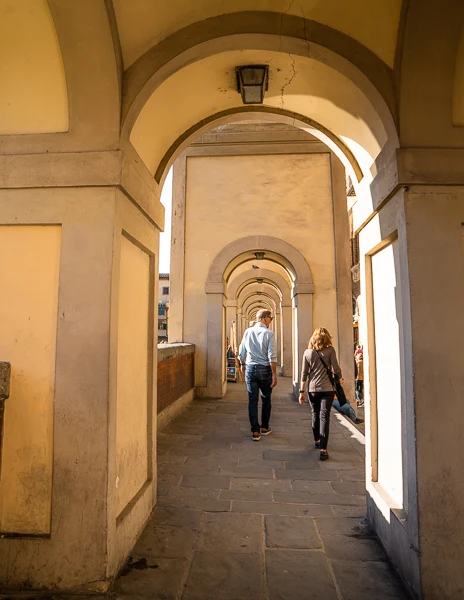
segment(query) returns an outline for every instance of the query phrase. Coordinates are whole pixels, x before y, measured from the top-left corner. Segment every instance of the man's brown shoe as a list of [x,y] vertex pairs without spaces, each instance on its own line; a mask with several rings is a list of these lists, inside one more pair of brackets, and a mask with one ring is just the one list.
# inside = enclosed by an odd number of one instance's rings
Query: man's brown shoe
[[252,440],[255,441],[260,441],[261,437],[260,432],[255,431],[255,432],[252,433]]
[[261,434],[264,435],[269,435],[272,431],[272,429],[270,428],[261,428]]

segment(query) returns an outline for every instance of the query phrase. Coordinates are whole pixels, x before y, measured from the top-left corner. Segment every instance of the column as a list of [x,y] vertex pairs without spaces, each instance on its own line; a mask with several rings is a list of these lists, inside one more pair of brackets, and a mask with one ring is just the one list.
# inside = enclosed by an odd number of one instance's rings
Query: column
[[156,428],[156,346],[154,335],[157,272],[158,226],[162,226],[163,210],[153,193],[153,181],[140,187],[150,191],[151,197],[128,197],[135,181],[121,179],[123,156],[118,152],[59,154],[60,169],[55,169],[57,155],[34,155],[34,169],[28,156],[9,156],[17,177],[10,188],[0,187],[0,253],[9,259],[0,264],[2,291],[0,299],[0,359],[12,363],[12,385],[4,416],[3,469],[0,484],[0,585],[6,588],[20,588],[26,580],[32,588],[55,588],[80,592],[106,592],[135,542],[154,505],[156,494],[155,432]]
[[282,335],[281,339],[283,364],[283,376],[292,377],[292,306],[284,304],[283,303],[281,316],[282,318]]
[[206,291],[207,301],[207,345],[206,386],[196,386],[196,393],[198,397],[215,398],[222,398],[225,393],[226,385],[224,374],[225,356],[224,358],[225,340],[225,322],[226,298],[223,289],[223,284],[214,284]]
[[236,320],[237,328],[237,342],[238,346],[240,345],[242,337],[243,337],[243,323],[242,310],[241,308],[237,308],[237,322]]
[[294,335],[295,337],[293,346],[295,354],[294,359],[294,370],[293,374],[294,392],[298,396],[299,382],[301,371],[302,358],[304,353],[308,346],[308,343],[313,331],[312,316],[312,304],[313,292],[305,292],[305,285],[313,289],[313,285],[305,284],[296,285],[293,291],[294,327]]
[[172,220],[170,271],[170,296],[169,319],[168,338],[170,343],[184,342],[184,286],[185,264],[185,221],[186,199],[186,154],[181,154],[174,163],[173,168],[172,199],[172,214],[176,216]]
[[[368,516],[391,559],[415,594],[425,599],[459,597],[464,585],[461,560],[464,550],[464,524],[460,516],[463,508],[462,449],[464,378],[462,367],[462,340],[464,333],[464,314],[461,307],[464,290],[464,179],[462,171],[463,150],[397,150],[396,157],[395,181],[381,180],[375,188],[390,197],[360,231],[363,341],[365,348],[366,424],[366,477]],[[354,228],[364,216],[355,214]]]

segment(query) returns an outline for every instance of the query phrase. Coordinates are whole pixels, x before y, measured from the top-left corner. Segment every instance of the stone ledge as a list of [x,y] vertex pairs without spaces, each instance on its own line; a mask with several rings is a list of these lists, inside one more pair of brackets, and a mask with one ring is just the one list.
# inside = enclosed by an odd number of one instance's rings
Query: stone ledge
[[176,356],[191,354],[195,354],[195,344],[185,343],[170,343],[168,344],[158,344],[158,362],[160,362]]

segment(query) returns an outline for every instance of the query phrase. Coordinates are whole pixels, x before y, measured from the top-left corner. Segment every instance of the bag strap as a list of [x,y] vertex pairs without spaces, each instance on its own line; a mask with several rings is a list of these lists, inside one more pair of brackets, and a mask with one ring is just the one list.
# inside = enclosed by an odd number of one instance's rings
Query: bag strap
[[316,349],[315,351],[316,353],[326,370],[327,375],[329,379],[329,380],[334,388],[335,390],[335,381],[333,373],[331,372],[322,357]]

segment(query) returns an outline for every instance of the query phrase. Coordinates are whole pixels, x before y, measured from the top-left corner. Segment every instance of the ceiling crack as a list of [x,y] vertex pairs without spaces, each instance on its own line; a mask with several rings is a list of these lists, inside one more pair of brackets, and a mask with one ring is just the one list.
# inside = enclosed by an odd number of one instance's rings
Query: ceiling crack
[[291,60],[291,65],[292,73],[290,77],[284,84],[281,89],[281,107],[283,110],[284,104],[284,96],[285,88],[287,88],[292,82],[296,76],[297,72],[296,71],[296,62],[294,57],[292,54],[288,54]]

